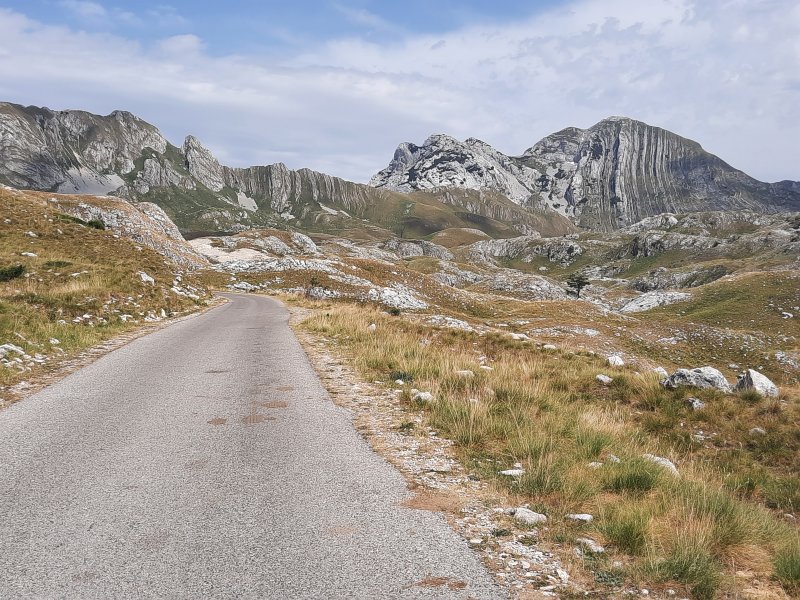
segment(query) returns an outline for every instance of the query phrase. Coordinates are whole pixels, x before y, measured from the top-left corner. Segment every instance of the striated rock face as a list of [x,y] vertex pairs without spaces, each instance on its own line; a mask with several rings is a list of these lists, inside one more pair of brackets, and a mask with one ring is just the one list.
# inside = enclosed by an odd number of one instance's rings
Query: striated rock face
[[84,193],[101,194],[116,190],[124,184],[121,176],[132,172],[144,148],[150,148],[162,154],[167,150],[167,141],[156,128],[128,112],[116,111],[104,118],[81,111],[51,111],[46,108],[24,107],[0,102],[0,155],[4,159],[0,163],[0,178],[15,187],[70,193]]
[[583,227],[603,231],[615,230],[661,213],[718,210],[752,210],[760,212],[777,212],[800,209],[800,186],[796,182],[762,183],[733,168],[692,141],[662,129],[629,118],[611,117],[588,129],[568,128],[548,136],[517,157],[509,157],[474,139],[461,142],[445,135],[433,135],[421,146],[402,143],[388,167],[374,176],[370,182],[373,186],[403,191],[455,188],[497,191],[518,204],[555,210]]
[[214,192],[218,192],[222,190],[225,185],[225,174],[223,168],[214,156],[197,139],[192,136],[188,136],[184,142],[183,151],[185,157],[187,169],[192,177],[204,185],[210,190]]

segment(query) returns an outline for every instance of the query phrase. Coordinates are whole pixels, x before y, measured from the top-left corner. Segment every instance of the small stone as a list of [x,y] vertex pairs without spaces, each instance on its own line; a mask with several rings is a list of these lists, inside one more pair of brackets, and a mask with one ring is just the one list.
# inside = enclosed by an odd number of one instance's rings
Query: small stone
[[621,356],[617,355],[612,355],[607,358],[608,364],[613,367],[621,367],[625,365],[625,361]]
[[509,469],[505,470],[499,471],[499,474],[506,476],[513,477],[520,477],[525,473],[525,469]]
[[602,467],[603,465],[603,463],[594,461],[595,462],[590,462],[588,465],[588,467],[594,469],[598,469]]
[[480,538],[474,538],[469,540],[469,544],[474,546],[479,545],[481,545],[483,542],[484,541]]
[[663,457],[656,456],[651,454],[643,454],[642,457],[647,460],[662,467],[671,472],[674,476],[679,476],[679,472],[677,468],[674,463],[667,459]]
[[494,370],[493,367],[485,365],[481,365],[480,368],[481,369],[487,371],[492,371]]
[[575,521],[584,522],[588,523],[593,521],[593,515],[584,513],[580,513],[578,514],[567,514],[565,518]]
[[588,551],[592,553],[597,554],[604,553],[605,551],[604,547],[594,540],[590,538],[577,538],[575,541],[583,548]]
[[705,403],[699,399],[695,397],[688,397],[685,401],[688,407],[695,411],[703,409],[705,407]]
[[31,252],[20,252],[21,256],[35,258],[39,256],[35,253]]
[[750,435],[757,435],[761,436],[766,435],[767,432],[762,428],[760,427],[755,427],[749,430]]
[[605,385],[609,385],[613,382],[613,378],[610,377],[604,374],[599,374],[596,376],[596,380]]
[[662,379],[669,377],[669,373],[668,372],[665,368],[661,367],[658,367],[652,370],[656,374]]
[[551,344],[544,344],[542,347],[543,350],[553,351],[558,349],[557,348],[555,345]]
[[460,377],[467,378],[471,378],[475,376],[474,372],[470,370],[457,370],[453,372],[455,373],[454,374]]
[[433,401],[433,395],[429,392],[416,391],[416,393],[412,393],[412,401],[420,402],[429,403]]
[[509,334],[511,338],[512,339],[516,341],[527,341],[530,339],[529,336],[523,333],[511,333]]
[[147,283],[153,285],[155,282],[154,278],[149,275],[143,271],[139,271],[138,274],[140,278],[143,283]]
[[547,517],[541,513],[537,513],[529,509],[522,507],[515,509],[514,515],[514,519],[519,522],[526,525],[536,525],[547,521]]
[[367,330],[368,332],[373,333],[376,331],[377,327],[378,326],[374,323],[370,323],[372,324],[368,325]]
[[619,464],[622,460],[620,458],[613,454],[609,453],[607,457],[607,461],[611,463]]
[[401,385],[401,386],[405,384],[405,383],[402,379],[398,379],[394,381],[397,385]]

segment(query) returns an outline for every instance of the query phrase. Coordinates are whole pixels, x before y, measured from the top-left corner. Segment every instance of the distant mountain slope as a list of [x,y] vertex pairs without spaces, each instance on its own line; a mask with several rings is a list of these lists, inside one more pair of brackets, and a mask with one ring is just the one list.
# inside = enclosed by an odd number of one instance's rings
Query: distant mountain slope
[[455,189],[494,190],[520,205],[557,211],[582,227],[605,231],[617,229],[658,213],[748,209],[766,212],[800,211],[800,183],[788,181],[771,184],[755,180],[706,151],[697,143],[665,130],[628,118],[610,117],[588,129],[568,128],[546,137],[518,157],[506,156],[482,141],[471,138],[463,142],[445,135],[432,135],[421,147],[407,142],[400,145],[388,167],[374,176],[370,183],[375,187],[401,191]]
[[307,169],[291,170],[282,164],[237,169],[224,166],[195,138],[189,135],[180,148],[170,143],[156,128],[128,112],[116,111],[105,117],[81,111],[59,111],[0,102],[0,182],[19,188],[82,194],[113,194],[131,200],[145,200],[160,205],[183,231],[222,231],[287,223],[300,228],[317,231],[347,231],[358,238],[391,234],[427,235],[448,227],[477,227],[493,236],[508,237],[536,230],[545,235],[557,235],[574,230],[568,220],[549,211],[533,211],[507,202],[503,204],[456,194],[443,201],[436,194],[414,197],[347,181]]

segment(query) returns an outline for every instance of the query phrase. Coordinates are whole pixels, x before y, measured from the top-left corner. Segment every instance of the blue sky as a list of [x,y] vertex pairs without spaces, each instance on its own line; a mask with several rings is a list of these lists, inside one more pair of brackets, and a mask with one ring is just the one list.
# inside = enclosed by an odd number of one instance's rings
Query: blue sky
[[519,154],[547,134],[568,126],[587,127],[610,114],[634,117],[692,138],[730,163],[763,180],[800,179],[796,142],[800,135],[800,3],[792,0],[549,0],[522,2],[421,1],[394,2],[362,0],[272,2],[230,0],[225,2],[72,0],[0,1],[0,99],[58,109],[78,108],[104,114],[118,108],[132,111],[159,127],[175,144],[194,133],[225,163],[237,166],[283,162],[293,168],[308,167],[361,182],[387,163],[399,141],[421,142],[433,132],[480,138],[509,154]]

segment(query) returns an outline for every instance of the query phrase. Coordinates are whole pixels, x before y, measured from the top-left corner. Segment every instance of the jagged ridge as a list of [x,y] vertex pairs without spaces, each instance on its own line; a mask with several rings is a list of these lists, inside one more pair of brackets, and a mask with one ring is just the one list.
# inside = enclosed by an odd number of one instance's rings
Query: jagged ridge
[[610,117],[588,129],[568,128],[546,137],[517,157],[506,156],[485,143],[471,138],[463,142],[446,135],[432,135],[422,146],[406,143],[400,145],[388,167],[374,176],[369,183],[373,186],[401,191],[449,189],[494,190],[521,205],[557,211],[582,227],[610,231],[659,213],[744,209],[774,212],[800,209],[800,184],[790,181],[773,184],[759,182],[702,149],[697,143],[665,130],[628,118]]

